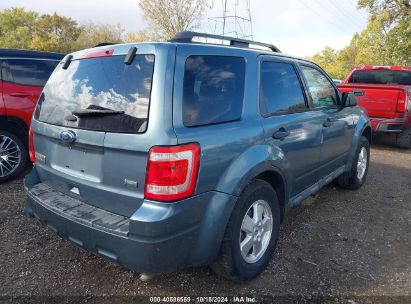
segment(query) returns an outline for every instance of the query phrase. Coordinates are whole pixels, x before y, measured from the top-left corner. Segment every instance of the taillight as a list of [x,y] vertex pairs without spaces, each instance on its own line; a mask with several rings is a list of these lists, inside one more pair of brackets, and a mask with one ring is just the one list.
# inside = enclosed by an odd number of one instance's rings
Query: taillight
[[398,97],[397,106],[397,112],[403,113],[406,112],[407,106],[407,95],[405,91],[404,90],[400,90]]
[[160,147],[152,147],[149,152],[145,188],[145,198],[160,201],[174,201],[186,198],[192,196],[194,193],[197,181],[200,157],[200,145],[192,143],[178,146]]
[[45,98],[44,99],[44,94],[43,92],[40,96],[36,105],[33,112],[33,118],[38,120],[39,119],[41,110],[42,104],[43,103]]
[[32,130],[30,127],[29,132],[29,156],[32,163],[36,162],[35,150],[34,145],[34,135]]
[[83,59],[87,59],[105,57],[109,57],[113,56],[114,50],[115,49],[103,49],[101,50],[94,50],[87,53],[80,58]]

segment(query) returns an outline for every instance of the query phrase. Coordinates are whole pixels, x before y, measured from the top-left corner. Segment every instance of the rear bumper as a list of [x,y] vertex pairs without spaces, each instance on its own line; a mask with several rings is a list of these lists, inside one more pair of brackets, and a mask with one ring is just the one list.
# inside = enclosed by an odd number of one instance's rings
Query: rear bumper
[[174,271],[181,268],[209,264],[216,258],[227,223],[237,197],[218,192],[209,192],[172,204],[168,204],[145,201],[132,217],[128,218],[113,214],[101,209],[92,207],[80,201],[55,191],[45,183],[39,182],[35,167],[32,172],[26,177],[25,184],[28,196],[24,212],[38,219],[59,235],[80,247],[111,261],[137,271],[154,273]]
[[410,125],[410,123],[404,118],[395,118],[391,119],[381,118],[370,118],[371,125],[373,133],[374,132],[383,132],[398,133],[402,132],[404,128]]

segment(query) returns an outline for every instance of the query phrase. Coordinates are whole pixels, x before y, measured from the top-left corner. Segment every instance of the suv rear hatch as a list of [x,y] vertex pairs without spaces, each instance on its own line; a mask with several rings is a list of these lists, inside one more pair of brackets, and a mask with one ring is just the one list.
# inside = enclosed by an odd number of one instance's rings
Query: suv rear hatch
[[159,128],[165,128],[166,119],[162,117],[149,118],[149,111],[152,107],[152,98],[156,96],[154,108],[163,108],[163,95],[153,94],[154,87],[164,85],[165,74],[155,73],[155,62],[166,63],[154,44],[137,45],[138,49],[130,65],[124,62],[131,45],[100,48],[76,53],[69,64],[61,63],[53,73],[44,89],[35,112],[32,127],[34,135],[36,166],[41,181],[61,192],[93,206],[126,216],[131,216],[144,200],[144,188],[148,151],[153,144],[176,144],[176,139],[171,132],[167,132],[167,137],[159,135],[155,138],[148,128],[149,122]]

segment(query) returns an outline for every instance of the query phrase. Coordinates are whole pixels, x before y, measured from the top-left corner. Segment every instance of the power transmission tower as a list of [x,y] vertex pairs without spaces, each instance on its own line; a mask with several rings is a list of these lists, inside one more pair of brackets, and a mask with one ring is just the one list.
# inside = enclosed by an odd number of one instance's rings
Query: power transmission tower
[[252,25],[251,13],[250,4],[250,0],[221,0],[222,16],[213,17],[209,17],[209,23],[213,34],[245,39],[253,40]]

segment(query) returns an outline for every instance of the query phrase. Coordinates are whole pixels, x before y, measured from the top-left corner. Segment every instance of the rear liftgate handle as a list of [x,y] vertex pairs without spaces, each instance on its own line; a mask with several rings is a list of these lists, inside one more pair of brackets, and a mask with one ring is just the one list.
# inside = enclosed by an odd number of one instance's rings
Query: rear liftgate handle
[[272,137],[275,139],[283,140],[285,138],[290,135],[290,132],[285,129],[286,128],[281,128],[273,134]]

